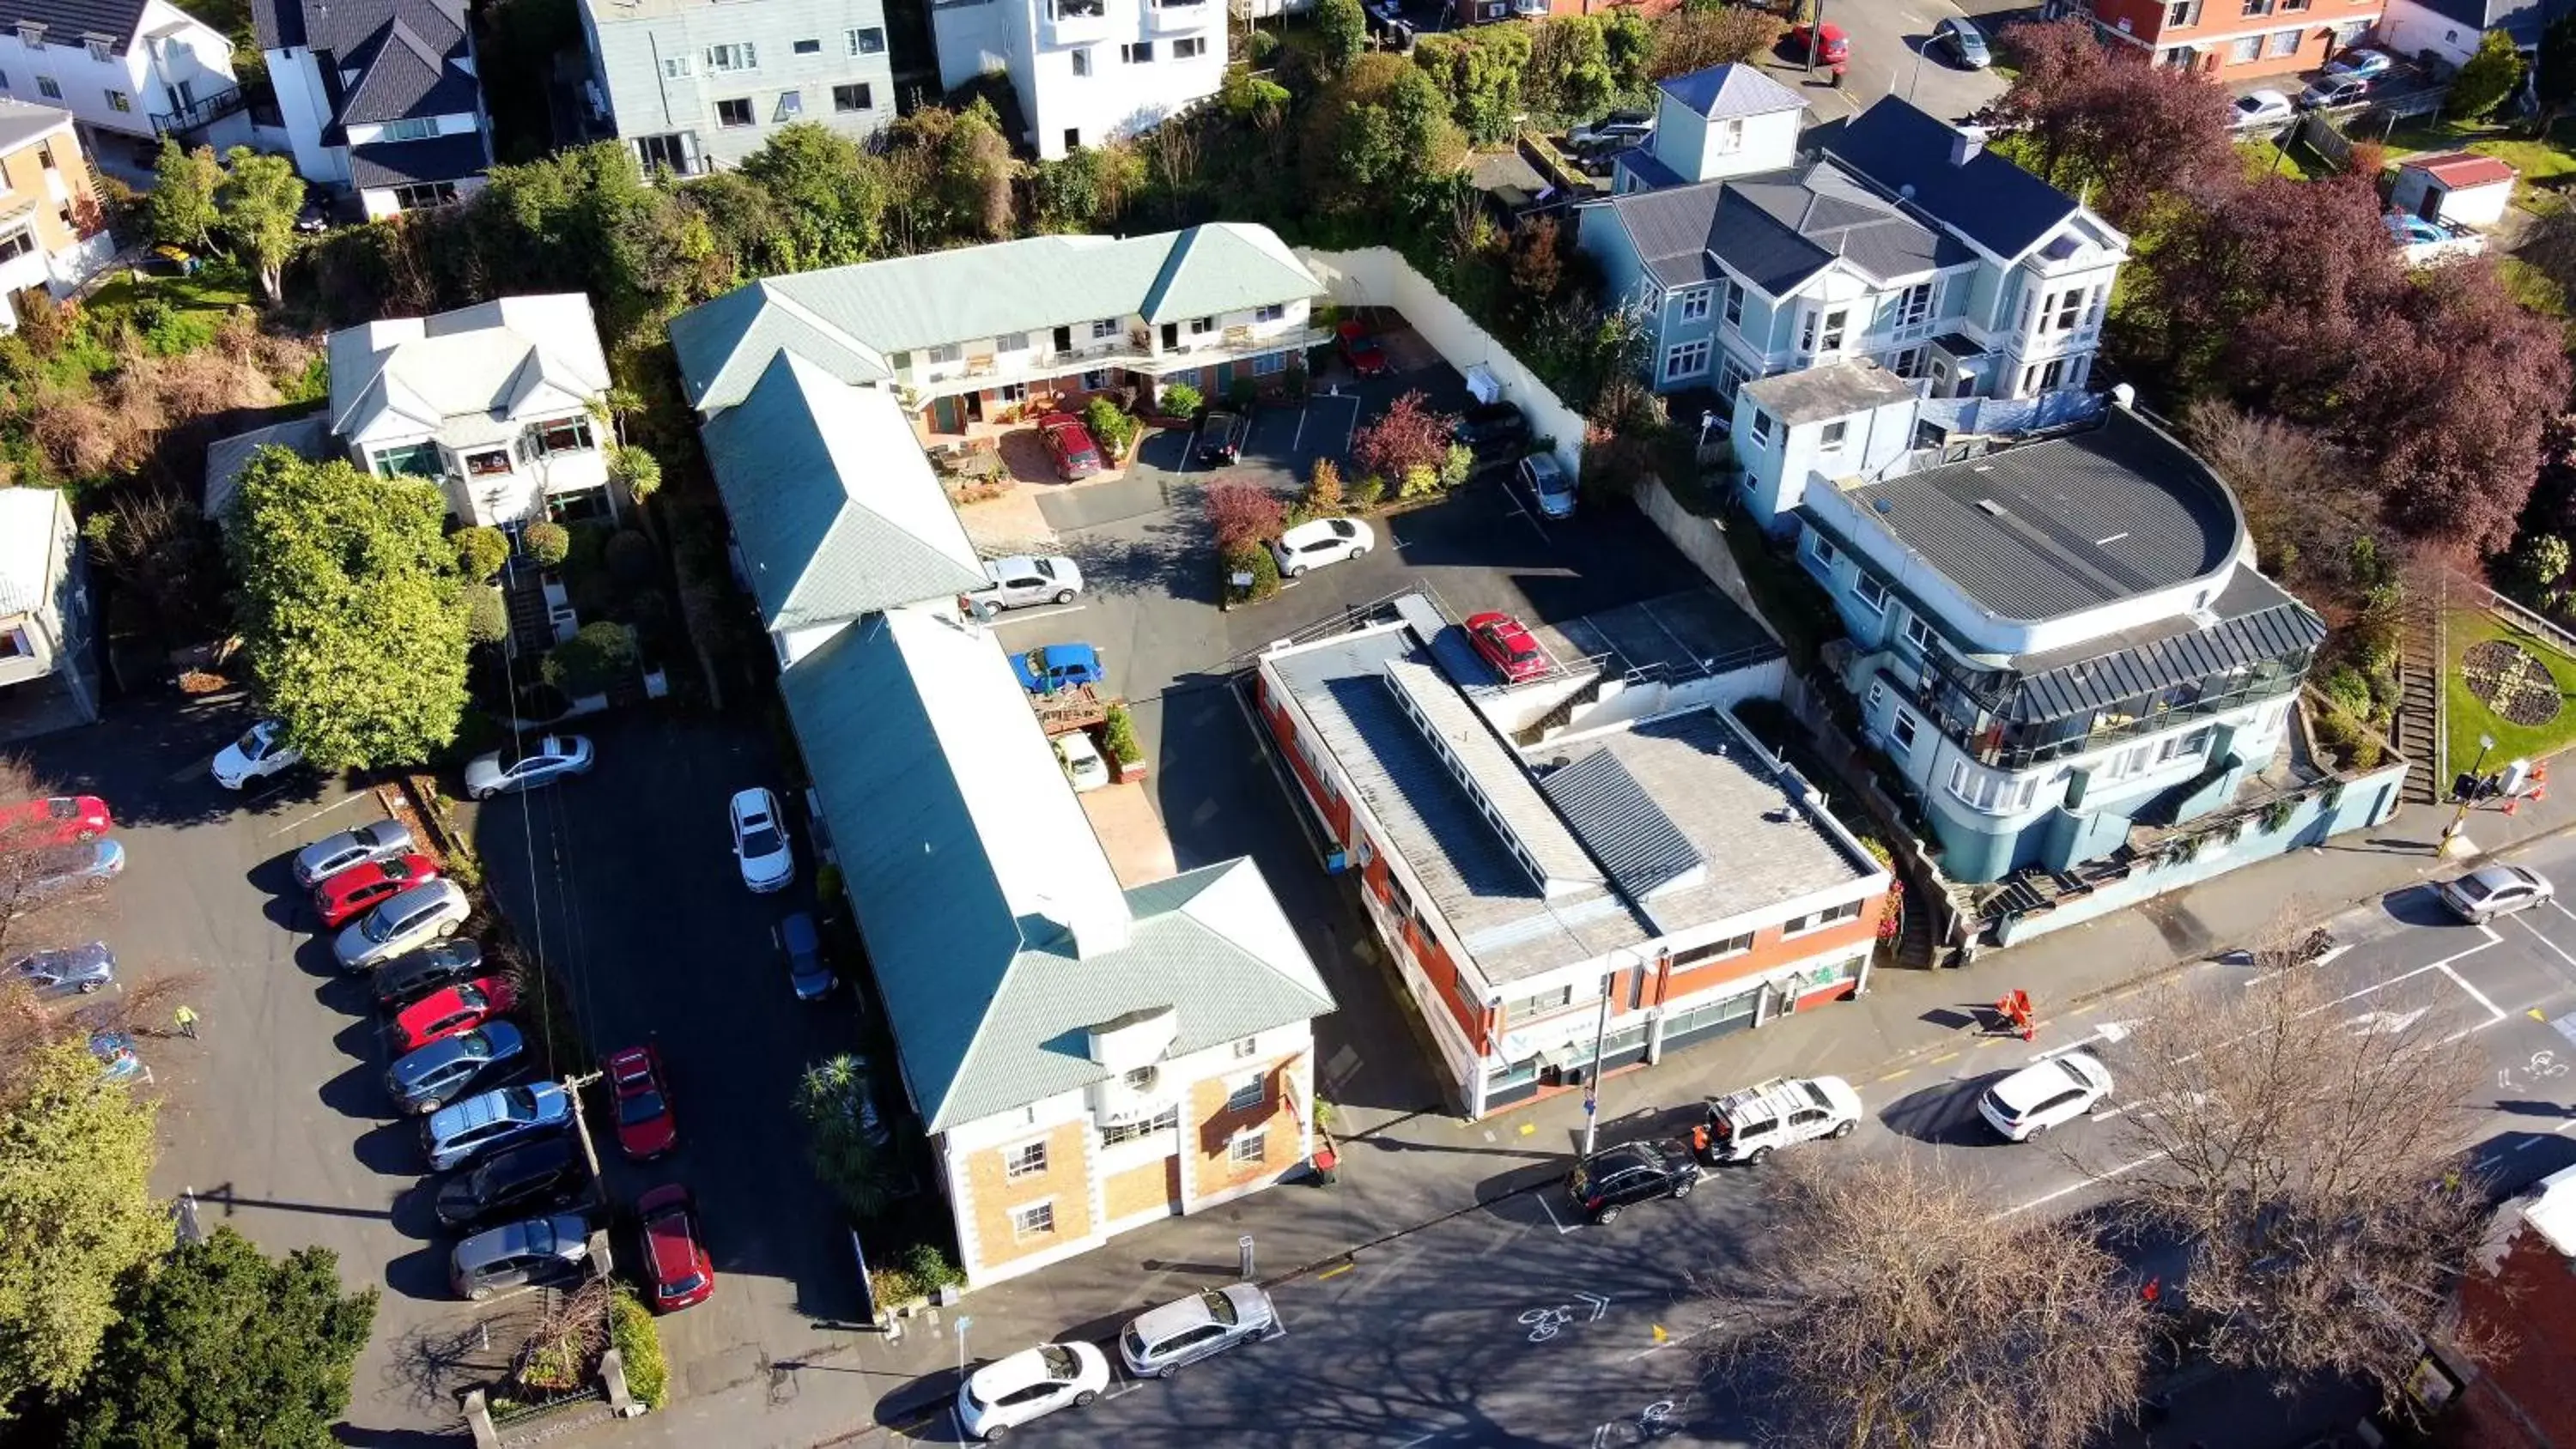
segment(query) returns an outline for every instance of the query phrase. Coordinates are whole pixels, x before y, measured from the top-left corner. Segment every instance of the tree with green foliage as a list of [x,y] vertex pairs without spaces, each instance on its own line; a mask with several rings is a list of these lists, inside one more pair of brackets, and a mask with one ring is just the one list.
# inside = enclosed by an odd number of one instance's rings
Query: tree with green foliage
[[609,450],[607,469],[611,481],[624,487],[634,502],[642,505],[659,491],[663,477],[660,463],[650,452],[637,445],[620,445]]
[[1455,170],[1463,157],[1463,141],[1449,117],[1449,104],[1426,72],[1394,54],[1370,54],[1363,56],[1320,94],[1309,113],[1303,156],[1308,193],[1321,210],[1346,212],[1383,211],[1406,202],[1425,182]]
[[810,1129],[809,1156],[817,1176],[851,1213],[865,1220],[880,1215],[892,1201],[893,1163],[885,1128],[873,1105],[873,1090],[863,1059],[844,1053],[810,1067],[799,1081],[792,1108]]
[[511,546],[507,535],[497,528],[486,526],[473,526],[459,530],[452,538],[462,576],[470,582],[488,582],[497,576],[508,561]]
[[881,224],[886,202],[875,166],[853,139],[815,122],[798,122],[779,129],[763,147],[741,161],[739,170],[768,194],[788,239],[790,255],[785,270],[803,270],[856,263],[875,255],[881,243]]
[[1448,100],[1451,117],[1470,138],[1480,144],[1496,144],[1510,139],[1518,126],[1523,107],[1522,77],[1531,59],[1532,28],[1520,25],[1492,25],[1422,36],[1413,50],[1414,63],[1432,77]]
[[2477,51],[2456,71],[2445,105],[2446,114],[2457,119],[2480,120],[2492,114],[2521,84],[2525,66],[2512,37],[2502,26],[2487,31]]
[[541,668],[544,681],[573,697],[598,694],[634,674],[638,664],[635,642],[627,627],[606,620],[584,625],[571,639],[561,642],[545,655]]
[[916,251],[957,244],[1007,239],[1017,226],[1014,182],[1019,170],[992,106],[980,97],[962,111],[927,107],[899,117],[885,132],[881,153],[886,169],[887,222],[896,249]]
[[2576,11],[2563,15],[2542,32],[2532,76],[2537,110],[2532,120],[2532,136],[2546,138],[2570,105],[2576,105]]
[[1655,31],[1636,6],[1618,6],[1599,18],[1605,53],[1615,87],[1622,92],[1640,88],[1649,80],[1656,42]]
[[0,1421],[31,1394],[65,1395],[82,1383],[117,1317],[117,1285],[172,1244],[170,1220],[148,1185],[155,1153],[154,1108],[149,1100],[103,1080],[85,1041],[76,1038],[20,1054],[11,1064],[7,1097],[0,1101]]
[[1085,406],[1082,416],[1086,429],[1100,448],[1106,451],[1113,461],[1124,458],[1134,441],[1137,428],[1136,421],[1109,397],[1094,397]]
[[478,645],[498,644],[507,639],[510,633],[506,602],[500,588],[489,584],[468,584],[464,591],[466,603],[466,631],[469,642]]
[[1198,388],[1185,382],[1166,383],[1161,389],[1161,405],[1166,415],[1181,417],[1194,417],[1205,404],[1205,398]]
[[[1039,231],[1077,233],[1112,230],[1146,184],[1146,165],[1134,146],[1116,141],[1101,145],[1083,147],[1058,160],[1038,163],[1032,189],[1036,212],[1031,224]],[[1240,77],[1240,71],[1228,73],[1229,85]]]
[[1523,90],[1533,111],[1557,117],[1593,117],[1608,107],[1620,84],[1605,38],[1603,22],[1596,16],[1559,15],[1539,20],[1533,28],[1530,66],[1523,80]]
[[281,299],[280,283],[283,267],[295,248],[295,225],[304,203],[305,187],[289,157],[257,153],[238,145],[228,155],[228,170],[216,193],[223,229],[231,240],[237,257],[256,274],[263,294],[273,302]]
[[1317,0],[1314,13],[1322,60],[1329,68],[1340,69],[1357,60],[1368,48],[1368,35],[1366,15],[1359,0]]
[[541,567],[550,569],[562,565],[570,555],[572,540],[571,532],[559,524],[548,520],[529,525],[522,532],[522,545],[529,557]]
[[[1230,118],[1248,123],[1264,132],[1275,131],[1286,119],[1294,97],[1285,87],[1267,78],[1252,75],[1241,66],[1227,71],[1219,95],[1220,104]],[[1268,32],[1255,32],[1266,39]]]
[[259,1445],[266,1449],[332,1449],[333,1426],[350,1404],[354,1360],[366,1344],[377,1306],[378,1289],[342,1295],[334,1251],[304,1247],[273,1261],[228,1225],[201,1240],[182,1243],[156,1271],[130,1280],[119,1302],[119,1317],[71,1411],[68,1444],[79,1449],[176,1449],[196,1445]]
[[1666,79],[1725,64],[1750,62],[1773,51],[1787,28],[1775,14],[1750,6],[1693,2],[1654,21],[1652,43],[1647,69],[1650,80]]
[[258,695],[308,762],[329,770],[424,761],[453,739],[466,699],[466,606],[459,595],[455,548],[440,532],[447,504],[437,485],[417,479],[370,477],[340,459],[315,464],[275,446],[263,448],[245,469],[231,508],[227,550],[238,585],[238,614]]
[[224,177],[221,164],[211,147],[182,148],[176,140],[165,136],[154,168],[155,184],[141,199],[144,215],[154,241],[202,253],[219,219],[217,194]]

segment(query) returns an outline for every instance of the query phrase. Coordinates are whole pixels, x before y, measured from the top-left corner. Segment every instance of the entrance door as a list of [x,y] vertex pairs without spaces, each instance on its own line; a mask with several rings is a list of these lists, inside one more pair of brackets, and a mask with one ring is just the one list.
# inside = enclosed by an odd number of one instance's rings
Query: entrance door
[[2446,198],[2446,190],[2428,185],[2423,192],[2418,208],[2418,218],[2428,223],[2438,222],[2443,203]]
[[952,396],[942,396],[933,399],[931,408],[933,431],[941,433],[955,434],[963,431],[957,399]]
[[1231,362],[1220,362],[1215,369],[1215,379],[1214,396],[1221,398],[1227,394],[1233,377],[1235,364]]

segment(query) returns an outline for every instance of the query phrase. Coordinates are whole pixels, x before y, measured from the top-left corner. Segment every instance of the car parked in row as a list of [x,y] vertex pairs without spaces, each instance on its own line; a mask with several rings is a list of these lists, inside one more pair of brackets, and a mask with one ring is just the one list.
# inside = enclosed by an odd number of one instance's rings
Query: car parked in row
[[1699,1154],[1710,1161],[1759,1165],[1779,1148],[1816,1139],[1841,1139],[1854,1131],[1865,1112],[1859,1096],[1844,1078],[1826,1076],[1802,1079],[1776,1078],[1710,1101]]
[[312,887],[312,903],[324,929],[335,929],[401,892],[441,877],[439,863],[424,854],[413,854],[359,863],[328,877]]
[[1704,1169],[1679,1143],[1634,1142],[1602,1151],[1578,1164],[1567,1180],[1567,1194],[1577,1214],[1588,1224],[1606,1225],[1614,1221],[1627,1205],[1660,1198],[1685,1199],[1701,1179]]
[[1360,558],[1374,549],[1376,541],[1373,529],[1364,521],[1346,518],[1318,518],[1286,530],[1269,545],[1282,574],[1291,578],[1301,577],[1312,568],[1326,564]]
[[1523,458],[1516,466],[1514,476],[1516,485],[1527,495],[1541,516],[1553,520],[1570,519],[1577,510],[1576,482],[1552,454],[1542,452]]
[[1046,646],[1036,651],[1015,653],[1012,658],[1014,672],[1025,690],[1033,694],[1047,694],[1065,689],[1088,686],[1102,686],[1105,682],[1105,667],[1100,651],[1088,644],[1072,643]]
[[2357,74],[2339,73],[2330,68],[2324,74],[2304,88],[2295,99],[2295,107],[2300,110],[2324,109],[2354,104],[2366,98],[2373,85],[2371,79]]
[[115,981],[115,956],[108,944],[95,941],[80,945],[36,951],[12,960],[9,970],[10,975],[38,996],[57,996],[93,993]]
[[2247,92],[2234,101],[2231,109],[2230,126],[2237,130],[2248,130],[2287,124],[2295,117],[2295,109],[2290,98],[2279,90],[2264,88]]
[[1130,1321],[1118,1339],[1121,1356],[1129,1372],[1137,1376],[1171,1377],[1181,1368],[1242,1344],[1280,1337],[1285,1330],[1267,1293],[1256,1284],[1239,1283],[1205,1291],[1151,1310]]
[[1249,436],[1252,421],[1247,414],[1219,410],[1208,412],[1199,422],[1194,453],[1196,460],[1210,466],[1222,466],[1239,462]]
[[23,915],[83,889],[121,875],[126,863],[126,853],[120,841],[99,837],[88,842],[51,848],[27,862],[29,874],[20,884],[10,903],[10,914]]
[[714,1291],[715,1275],[694,1202],[686,1186],[667,1183],[646,1192],[637,1200],[642,1267],[647,1280],[647,1301],[656,1312],[675,1312],[704,1301]]
[[302,848],[294,858],[293,871],[297,885],[308,889],[333,876],[357,866],[412,854],[417,849],[411,832],[402,822],[390,818],[329,836]]
[[736,793],[728,804],[733,854],[746,887],[756,893],[772,893],[785,888],[795,878],[794,854],[781,819],[776,794],[764,787],[752,787]]
[[489,1020],[477,1027],[433,1041],[396,1059],[386,1070],[385,1085],[397,1108],[407,1115],[429,1115],[461,1096],[477,1082],[498,1078],[526,1065],[525,1040],[518,1027],[507,1020]]
[[1945,16],[1934,24],[1930,43],[1944,52],[1953,63],[1965,69],[1982,70],[1992,65],[1992,54],[1986,37],[1973,21],[1961,16]]
[[602,1065],[614,1099],[616,1136],[622,1151],[629,1161],[642,1162],[664,1155],[676,1145],[676,1124],[659,1049],[649,1043],[612,1052]]
[[214,757],[210,770],[217,783],[225,789],[240,790],[252,781],[282,772],[302,762],[301,751],[286,742],[284,724],[275,720],[261,720]]
[[1111,1371],[1105,1354],[1090,1343],[1073,1341],[1039,1345],[977,1368],[961,1386],[955,1403],[960,1427],[968,1436],[985,1441],[1002,1437],[1007,1431],[1064,1408],[1088,1407],[1107,1389]]
[[422,1141],[432,1171],[449,1171],[501,1148],[539,1136],[565,1131],[571,1126],[576,1104],[562,1085],[548,1080],[492,1089],[454,1103],[429,1115],[422,1125]]
[[982,562],[988,585],[965,596],[969,607],[980,614],[1026,606],[1070,604],[1084,589],[1084,579],[1078,566],[1070,557],[1015,555]]
[[396,1010],[441,988],[482,975],[483,954],[480,944],[468,937],[446,941],[388,960],[375,969],[371,985],[378,1007]]
[[387,1029],[388,1046],[397,1053],[413,1052],[443,1038],[465,1032],[511,1010],[517,1003],[517,990],[508,978],[490,975],[441,989],[397,1011]]
[[1642,109],[1613,110],[1598,119],[1575,126],[1567,134],[1568,149],[1578,157],[1590,157],[1629,148],[1651,138],[1655,132],[1657,119],[1654,111]]
[[2092,1112],[2113,1090],[2112,1078],[2106,1068],[2088,1052],[2068,1051],[2038,1061],[2003,1078],[1978,1099],[1978,1109],[1989,1125],[2009,1142],[2027,1142],[2052,1128]]
[[0,812],[0,836],[18,843],[76,844],[89,842],[112,828],[114,822],[108,805],[96,795],[50,797],[26,802]]
[[479,1301],[506,1289],[560,1282],[578,1276],[589,1256],[589,1224],[583,1217],[569,1213],[515,1222],[476,1234],[457,1244],[451,1254],[451,1284],[460,1297]]
[[809,913],[798,911],[784,918],[774,929],[774,938],[787,962],[792,988],[798,1001],[816,1001],[830,993],[838,982],[823,957],[820,934],[813,917]]
[[1101,454],[1083,422],[1071,414],[1051,413],[1039,419],[1038,430],[1058,478],[1070,482],[1093,476],[1102,470]]
[[596,762],[592,742],[585,737],[574,735],[548,735],[529,743],[510,745],[478,757],[467,765],[464,778],[468,793],[476,800],[487,800],[500,794],[534,788],[589,771]]
[[574,1202],[588,1192],[589,1175],[578,1145],[567,1135],[537,1136],[494,1151],[466,1172],[441,1183],[433,1203],[438,1224],[449,1229],[471,1229],[517,1214],[548,1211]]
[[443,878],[410,888],[374,907],[366,915],[343,929],[334,941],[334,956],[342,969],[359,972],[457,933],[472,912],[471,902],[457,882]]
[[1530,429],[1526,414],[1516,404],[1497,402],[1470,404],[1458,417],[1452,428],[1452,441],[1469,446],[1480,458],[1515,456],[1529,441]]

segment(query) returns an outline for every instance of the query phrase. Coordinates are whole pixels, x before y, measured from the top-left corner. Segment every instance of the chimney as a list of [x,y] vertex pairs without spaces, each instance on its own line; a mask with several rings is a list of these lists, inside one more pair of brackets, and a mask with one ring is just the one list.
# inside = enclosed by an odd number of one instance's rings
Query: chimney
[[1955,168],[1964,166],[1977,156],[1982,149],[1983,133],[1975,128],[1965,128],[1954,131],[1950,154],[1950,162]]

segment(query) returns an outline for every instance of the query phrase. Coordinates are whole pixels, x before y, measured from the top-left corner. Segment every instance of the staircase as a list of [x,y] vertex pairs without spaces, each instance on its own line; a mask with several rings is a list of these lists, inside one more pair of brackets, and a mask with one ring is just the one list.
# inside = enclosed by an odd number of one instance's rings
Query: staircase
[[510,635],[510,650],[514,656],[532,661],[540,658],[556,644],[556,636],[544,594],[541,570],[515,562],[503,572],[500,584],[503,589]]
[[2411,594],[2407,602],[2399,660],[2400,696],[2396,706],[2392,731],[2396,749],[2413,763],[2403,786],[2402,799],[2409,804],[2435,804],[2446,786],[2445,762],[2440,758],[2443,721],[2441,680],[2443,597],[2438,585],[2431,598]]

